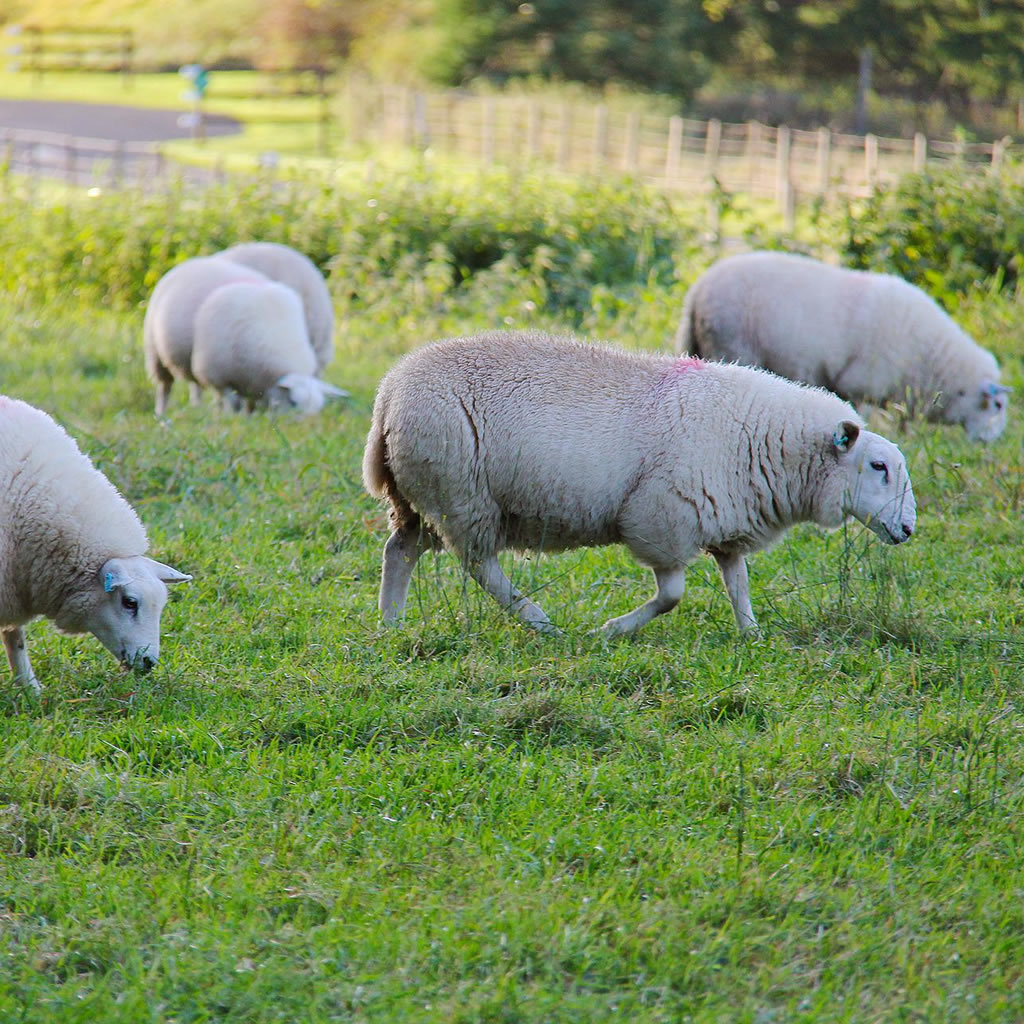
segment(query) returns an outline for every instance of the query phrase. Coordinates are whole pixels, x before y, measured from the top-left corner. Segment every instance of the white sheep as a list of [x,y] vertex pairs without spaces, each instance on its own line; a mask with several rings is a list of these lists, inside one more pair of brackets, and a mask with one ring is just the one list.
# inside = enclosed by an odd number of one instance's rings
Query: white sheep
[[766,547],[796,522],[811,521],[832,529],[852,514],[889,543],[903,543],[915,529],[916,509],[904,458],[893,443],[863,428],[853,408],[833,394],[746,367],[639,354],[540,333],[494,332],[430,344],[406,356],[381,380],[363,460],[363,481],[369,493],[388,499],[393,532],[384,548],[379,606],[387,623],[403,615],[412,572],[423,545],[439,541],[456,554],[483,589],[530,626],[546,631],[553,627],[544,612],[510,583],[496,557],[501,549],[548,550],[621,543],[654,572],[658,593],[642,606],[603,625],[605,635],[632,632],[675,606],[683,595],[685,567],[703,549],[716,558],[740,629],[756,627],[750,601],[745,555]]
[[145,673],[158,661],[160,646],[159,622],[167,597],[167,585],[193,578],[144,555],[148,545],[145,531],[133,509],[65,432],[46,413],[19,400],[0,395],[0,628],[10,665],[18,681],[38,694],[41,690],[28,656],[23,625],[36,616],[50,617],[63,632],[92,632],[121,662]]
[[217,254],[237,263],[251,267],[271,279],[287,285],[296,291],[302,300],[310,342],[316,355],[316,374],[320,374],[333,358],[334,311],[326,281],[314,262],[303,253],[286,245],[270,242],[247,242],[234,245]]
[[825,387],[849,401],[879,403],[908,399],[911,405],[923,404],[930,419],[963,425],[972,440],[994,441],[1005,429],[1008,389],[999,383],[999,368],[993,356],[970,339],[929,296],[901,278],[892,275],[838,268],[808,257],[778,252],[751,252],[728,257],[712,265],[688,290],[675,342],[676,352],[763,367],[793,380]]
[[253,269],[220,257],[195,257],[184,261],[167,271],[156,284],[147,305],[143,326],[145,363],[148,374],[156,386],[155,413],[160,416],[165,414],[171,387],[175,379],[188,381],[192,403],[199,404],[200,386],[194,375],[191,364],[196,312],[206,298],[216,289],[226,284],[242,281],[267,281],[266,277]]
[[251,409],[258,400],[271,408],[292,407],[306,414],[319,412],[328,396],[342,397],[348,393],[315,378],[316,357],[309,342],[300,298],[292,288],[273,280],[231,282],[217,288],[205,298],[195,315],[192,360],[192,372],[200,384],[214,388],[226,396],[232,405],[240,395]]
[[[198,404],[202,386],[193,365],[196,325],[205,304],[213,298],[213,307],[228,305],[214,296],[224,287],[242,284],[287,287],[275,283],[257,270],[219,255],[188,259],[172,268],[157,282],[146,309],[143,332],[146,368],[156,387],[155,413],[164,416],[173,380],[188,380],[193,404]],[[313,378],[317,358],[304,356],[299,359],[302,369],[291,368],[284,371],[285,375],[295,373],[303,379],[291,378],[269,398],[294,398],[293,404],[302,409],[318,408],[326,397],[345,395],[342,391]],[[299,302],[299,318],[288,317],[288,334],[280,339],[282,350],[311,352],[300,300],[296,294],[294,302]],[[261,348],[268,345],[263,329],[256,327]],[[207,312],[205,322],[212,325],[212,317]]]

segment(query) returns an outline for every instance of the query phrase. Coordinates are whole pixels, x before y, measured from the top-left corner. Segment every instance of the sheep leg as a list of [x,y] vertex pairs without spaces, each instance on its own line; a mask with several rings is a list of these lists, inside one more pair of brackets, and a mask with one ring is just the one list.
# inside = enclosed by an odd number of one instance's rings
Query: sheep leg
[[190,404],[194,406],[200,406],[202,399],[202,387],[196,380],[190,380],[188,384],[189,392]]
[[37,696],[41,693],[41,688],[35,676],[28,657],[27,644],[23,627],[19,626],[13,626],[0,629],[10,666],[14,673],[16,681],[29,689]]
[[154,411],[156,416],[160,417],[165,415],[168,403],[173,378],[165,378],[161,377],[156,381]]
[[713,553],[717,562],[732,605],[738,628],[742,632],[758,629],[753,612],[750,599],[748,573],[745,558],[742,554],[731,554]]
[[607,638],[634,632],[651,621],[655,617],[670,611],[680,602],[685,589],[685,566],[668,569],[653,569],[657,586],[657,591],[655,596],[628,614],[608,620],[599,631]]
[[492,555],[488,558],[470,565],[470,573],[479,585],[503,607],[507,609],[527,625],[541,632],[554,633],[559,632],[542,609],[522,594],[511,582],[502,569],[496,556]]
[[412,575],[421,552],[421,528],[418,521],[414,524],[407,524],[394,530],[384,547],[381,582],[378,605],[385,623],[393,624],[403,617]]

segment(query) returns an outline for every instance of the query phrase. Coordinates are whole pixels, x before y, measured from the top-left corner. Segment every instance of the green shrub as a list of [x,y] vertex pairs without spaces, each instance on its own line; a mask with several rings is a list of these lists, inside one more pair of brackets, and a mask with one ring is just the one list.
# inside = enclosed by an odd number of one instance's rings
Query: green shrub
[[920,286],[950,308],[973,287],[979,284],[1014,289],[1020,269],[1020,254],[1024,246],[1024,183],[1005,177],[967,177],[954,170],[945,173],[907,176],[896,187],[878,192],[860,209],[846,208],[844,231],[846,238],[840,253],[845,263],[855,267],[895,273]]
[[144,302],[157,279],[179,261],[252,237],[286,243],[303,250],[331,276],[338,303],[365,306],[411,282],[418,302],[442,302],[484,271],[503,266],[506,281],[511,272],[551,312],[567,313],[577,325],[590,307],[593,288],[613,289],[651,278],[668,284],[674,276],[674,256],[693,236],[664,197],[635,185],[587,182],[555,186],[538,178],[492,174],[458,182],[425,172],[382,183],[336,186],[314,179],[235,181],[192,192],[180,184],[158,192],[129,191],[71,196],[47,205],[11,186],[0,212],[0,281],[7,291],[42,302],[62,294],[123,309]]

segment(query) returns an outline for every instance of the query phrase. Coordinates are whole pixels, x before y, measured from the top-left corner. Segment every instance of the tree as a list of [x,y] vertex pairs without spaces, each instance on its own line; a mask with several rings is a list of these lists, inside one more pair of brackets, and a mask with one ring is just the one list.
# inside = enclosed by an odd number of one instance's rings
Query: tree
[[516,75],[537,75],[599,85],[619,81],[685,98],[691,96],[710,74],[711,64],[703,52],[703,37],[711,26],[698,0],[637,0],[627,5],[618,0],[533,0],[521,3],[514,0],[438,0],[438,19],[448,44],[429,70],[448,84],[459,84],[481,74],[503,78]]

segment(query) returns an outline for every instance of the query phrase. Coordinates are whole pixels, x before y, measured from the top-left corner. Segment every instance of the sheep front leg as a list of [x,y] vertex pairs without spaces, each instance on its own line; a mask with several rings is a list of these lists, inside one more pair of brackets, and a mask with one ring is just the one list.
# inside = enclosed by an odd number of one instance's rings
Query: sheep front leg
[[727,591],[730,599],[739,631],[744,632],[758,629],[750,601],[748,572],[744,555],[714,553]]
[[421,529],[418,523],[400,527],[394,530],[384,547],[381,582],[378,605],[385,623],[393,624],[403,617],[412,575],[420,554]]
[[470,566],[470,573],[483,589],[499,603],[527,625],[541,632],[550,633],[559,632],[542,609],[522,594],[511,582],[500,566],[497,557],[492,556]]
[[30,690],[37,696],[41,693],[41,688],[34,674],[27,652],[27,644],[23,627],[19,626],[4,627],[1,632],[9,663],[15,675],[16,681]]
[[685,588],[685,566],[669,569],[653,569],[657,586],[657,591],[655,596],[633,611],[625,615],[608,620],[599,631],[607,638],[634,632],[648,623],[654,618],[675,608],[683,596]]

